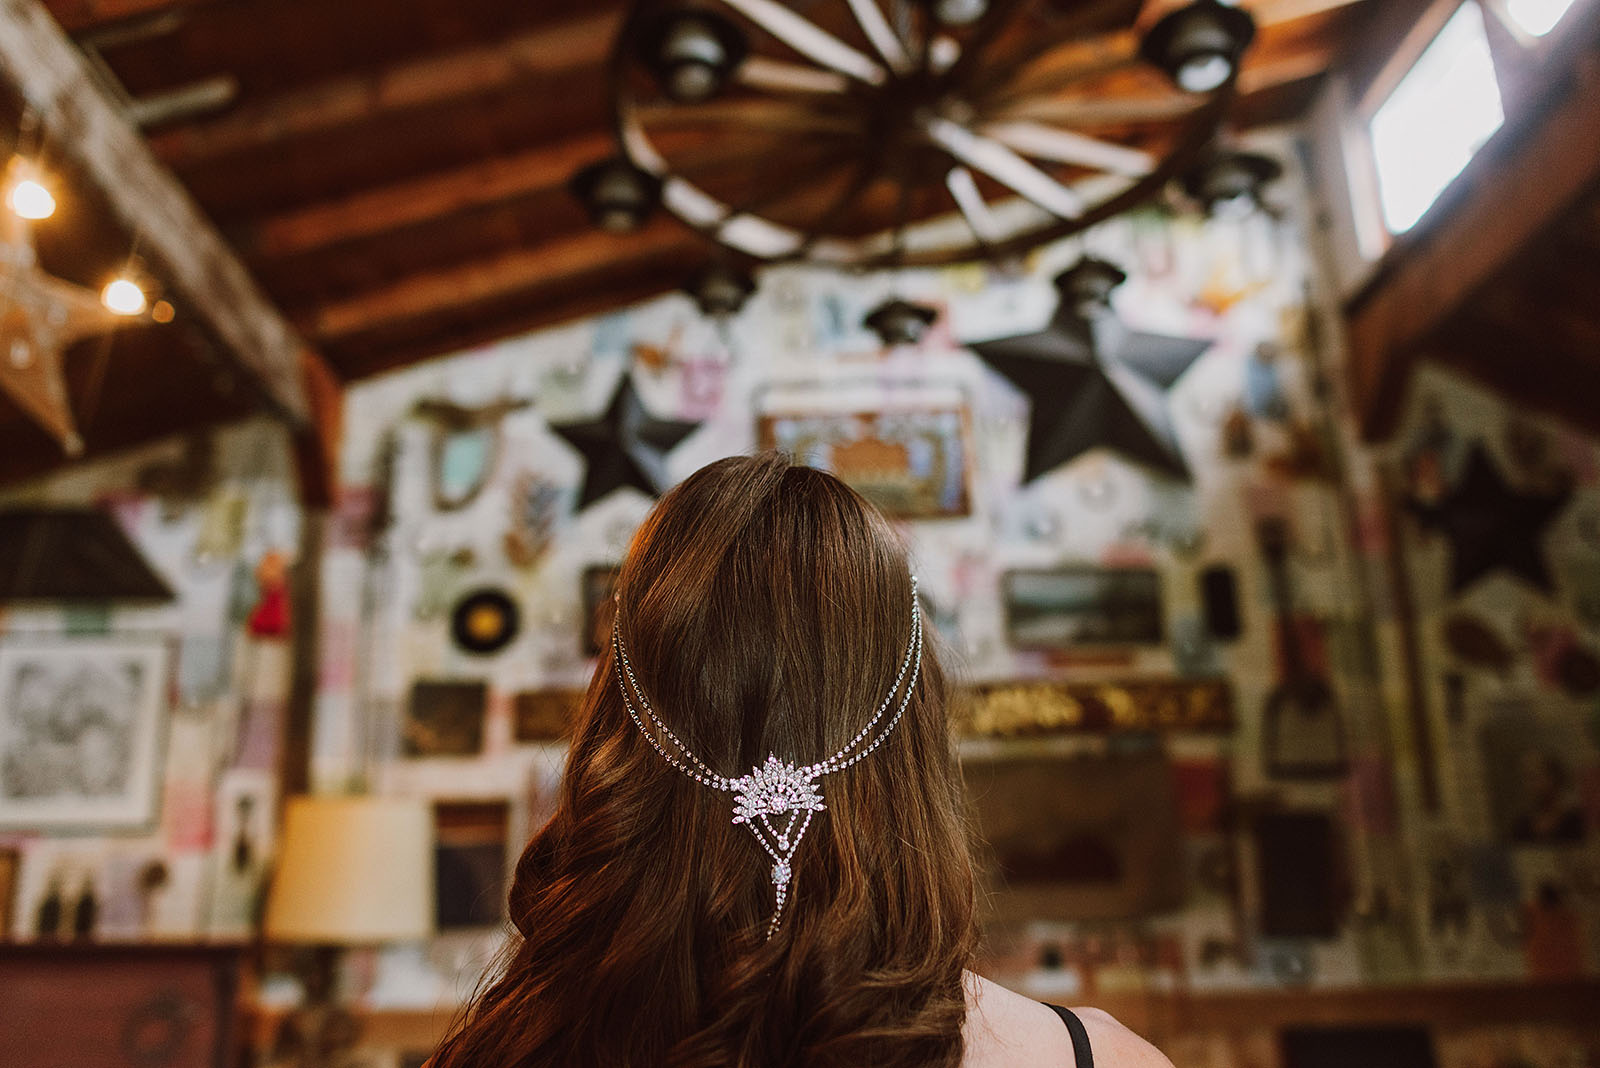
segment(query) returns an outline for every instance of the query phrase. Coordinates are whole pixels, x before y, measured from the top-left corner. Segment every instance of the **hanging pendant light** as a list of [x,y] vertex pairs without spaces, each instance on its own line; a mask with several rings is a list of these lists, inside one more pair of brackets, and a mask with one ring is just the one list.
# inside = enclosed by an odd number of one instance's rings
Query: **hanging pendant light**
[[693,103],[708,99],[721,90],[730,74],[743,60],[748,50],[748,43],[739,28],[726,18],[706,10],[667,10],[647,26],[640,39],[641,58],[668,97],[680,103]]
[[642,226],[659,201],[661,184],[659,179],[636,167],[621,157],[614,157],[585,167],[574,176],[569,184],[571,193],[584,204],[595,226],[612,233],[623,233],[635,230]]
[[1282,165],[1272,158],[1259,154],[1230,150],[1218,150],[1207,155],[1197,166],[1182,177],[1181,185],[1187,195],[1202,206],[1208,215],[1239,216],[1263,207],[1261,196],[1264,187],[1282,175]]
[[1127,279],[1126,273],[1110,262],[1093,256],[1085,256],[1053,279],[1061,298],[1061,306],[1070,308],[1083,318],[1092,318],[1111,310],[1111,293]]
[[18,156],[10,165],[5,199],[7,207],[20,218],[32,221],[42,220],[50,217],[56,209],[55,198],[40,178],[37,168],[29,161]]
[[1221,3],[1217,0],[1199,0],[1163,18],[1152,27],[1141,44],[1140,53],[1144,59],[1165,71],[1182,90],[1195,93],[1206,93],[1220,88],[1237,74],[1239,61],[1255,34],[1255,22],[1247,12]]
[[918,344],[937,317],[937,310],[929,306],[910,302],[894,296],[869,311],[862,324],[877,334],[886,347]]
[[717,261],[695,274],[686,285],[684,290],[694,301],[702,315],[714,319],[726,319],[737,315],[757,287],[752,274]]

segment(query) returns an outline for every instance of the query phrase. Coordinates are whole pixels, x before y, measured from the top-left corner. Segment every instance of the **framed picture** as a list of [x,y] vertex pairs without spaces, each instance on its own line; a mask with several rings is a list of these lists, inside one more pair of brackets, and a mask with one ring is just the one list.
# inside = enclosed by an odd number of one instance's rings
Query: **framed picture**
[[1090,565],[1073,565],[1046,570],[1026,569],[1008,571],[1003,578],[1003,599],[1008,640],[1014,648],[1026,650],[1057,650],[1097,645],[1131,645],[1160,644],[1164,638],[1163,609],[1159,574],[1149,568],[1109,568]]
[[476,756],[482,751],[488,685],[481,681],[419,680],[413,684],[402,730],[401,745],[405,757]]
[[1595,757],[1576,718],[1537,715],[1531,706],[1507,701],[1481,727],[1480,739],[1486,790],[1496,830],[1503,841],[1519,845],[1576,846],[1591,834],[1581,790],[1584,773]]
[[832,472],[891,518],[928,519],[960,517],[971,514],[971,416],[965,394],[959,387],[933,384],[888,388],[880,384],[873,387],[845,388],[822,395],[796,387],[783,388],[763,400],[756,431],[760,448],[781,451],[804,463]]
[[0,847],[0,942],[11,937],[20,859],[20,854],[17,849],[9,847]]
[[506,909],[510,805],[506,800],[463,800],[435,802],[435,838],[436,928],[443,931],[499,925]]
[[38,636],[0,641],[0,829],[117,831],[152,827],[156,819],[169,681],[170,648],[162,636],[88,637]]
[[549,689],[515,693],[512,700],[513,722],[513,740],[519,743],[533,743],[555,741],[570,737],[573,725],[586,692],[580,689]]
[[620,570],[618,565],[585,567],[581,579],[581,593],[586,630],[583,639],[583,650],[587,656],[597,657],[609,641],[614,609],[613,596]]

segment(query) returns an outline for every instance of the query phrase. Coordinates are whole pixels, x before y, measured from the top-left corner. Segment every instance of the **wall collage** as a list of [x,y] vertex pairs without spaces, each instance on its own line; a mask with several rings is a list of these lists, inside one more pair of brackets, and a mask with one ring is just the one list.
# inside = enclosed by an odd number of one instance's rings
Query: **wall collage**
[[[1400,432],[1380,448],[1359,444],[1339,407],[1340,341],[1316,257],[1304,190],[1286,181],[1271,212],[1206,222],[1145,212],[1119,218],[1008,271],[980,266],[845,279],[800,268],[773,269],[740,318],[719,329],[677,295],[358,382],[347,394],[342,496],[326,528],[312,778],[318,788],[421,794],[436,804],[440,937],[429,948],[374,954],[375,1002],[426,1005],[461,992],[498,942],[506,871],[553,801],[569,710],[590,676],[608,580],[656,492],[717,457],[777,446],[837,471],[895,518],[914,555],[928,615],[963,685],[960,751],[988,864],[1008,877],[987,905],[989,972],[1067,1004],[1143,990],[1364,986],[1451,979],[1572,977],[1600,970],[1600,445],[1507,407],[1471,384],[1424,367]],[[9,493],[5,502],[106,502],[179,597],[163,609],[15,610],[0,616],[0,686],[70,686],[45,657],[30,674],[25,647],[160,635],[151,669],[171,673],[148,826],[59,835],[0,831],[0,853],[15,856],[14,935],[70,930],[87,886],[96,938],[244,933],[271,847],[277,746],[288,682],[286,581],[301,529],[285,438],[261,421]],[[1003,339],[1048,331],[1060,296],[1050,280],[1088,254],[1127,272],[1089,346],[1068,330],[1051,342],[1120,413],[1039,445],[1041,417],[1063,417],[1049,392],[1036,407]],[[890,294],[937,305],[942,315],[920,345],[887,349],[858,323]],[[1507,1063],[1561,1064],[1563,1036],[1519,1034],[1501,1040]],[[1181,1064],[1271,1064],[1245,1039],[1169,1053]]]

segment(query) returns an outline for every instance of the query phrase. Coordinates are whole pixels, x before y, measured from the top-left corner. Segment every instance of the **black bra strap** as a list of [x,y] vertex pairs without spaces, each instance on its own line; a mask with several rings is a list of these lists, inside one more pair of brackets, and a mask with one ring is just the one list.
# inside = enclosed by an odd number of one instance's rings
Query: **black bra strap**
[[1080,1019],[1070,1010],[1060,1006],[1046,1003],[1048,1007],[1052,1009],[1059,1015],[1069,1031],[1074,1051],[1077,1068],[1093,1068],[1093,1058],[1088,1035]]

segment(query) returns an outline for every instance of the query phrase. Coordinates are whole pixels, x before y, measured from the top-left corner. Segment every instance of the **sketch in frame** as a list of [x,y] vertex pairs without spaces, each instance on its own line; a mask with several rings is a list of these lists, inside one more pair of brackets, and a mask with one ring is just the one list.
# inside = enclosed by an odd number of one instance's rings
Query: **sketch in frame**
[[14,638],[0,643],[0,829],[132,831],[153,826],[157,814],[168,690],[169,646],[162,637],[51,637]]
[[1159,573],[1148,568],[1110,568],[1088,565],[1072,565],[1051,569],[1020,569],[1007,572],[1003,579],[1003,599],[1008,640],[1014,648],[1029,650],[1056,650],[1099,645],[1154,645],[1164,641],[1163,608]]

